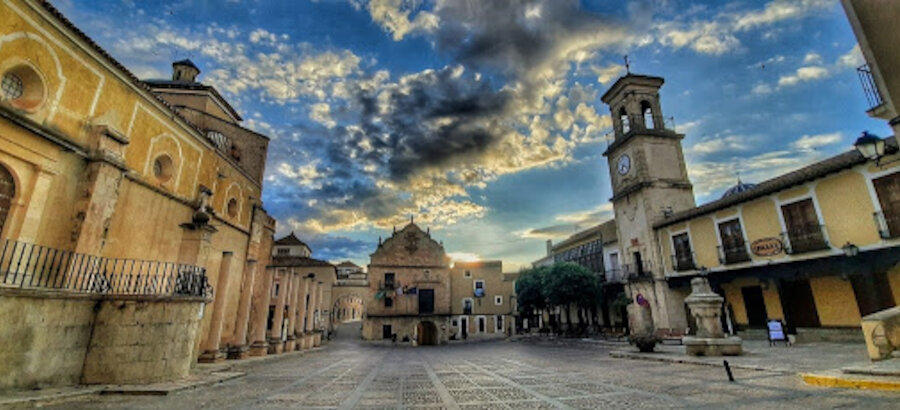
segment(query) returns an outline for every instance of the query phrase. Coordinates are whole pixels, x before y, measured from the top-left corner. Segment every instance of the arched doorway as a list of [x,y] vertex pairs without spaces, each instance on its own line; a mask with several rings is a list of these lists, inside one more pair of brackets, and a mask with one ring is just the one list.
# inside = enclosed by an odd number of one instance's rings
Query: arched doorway
[[365,308],[363,299],[356,295],[344,295],[339,297],[335,300],[332,312],[334,322],[340,324],[340,323],[355,322],[363,320],[365,315]]
[[438,345],[438,331],[437,327],[433,322],[429,321],[424,321],[419,323],[417,327],[418,341],[418,345]]
[[0,234],[4,233],[4,228],[11,210],[16,191],[15,182],[13,176],[5,166],[0,165]]

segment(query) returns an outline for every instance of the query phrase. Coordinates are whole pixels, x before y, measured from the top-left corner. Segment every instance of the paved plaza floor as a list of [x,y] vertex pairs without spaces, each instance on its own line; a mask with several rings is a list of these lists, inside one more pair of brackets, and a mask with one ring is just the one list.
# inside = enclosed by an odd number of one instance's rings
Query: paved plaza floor
[[200,408],[227,409],[284,408],[440,408],[463,409],[618,408],[837,408],[898,408],[900,393],[808,387],[795,374],[735,369],[736,382],[729,382],[723,369],[715,367],[610,358],[609,347],[593,345],[547,345],[502,341],[434,347],[392,347],[367,345],[358,341],[358,324],[342,327],[338,338],[321,350],[235,365],[234,370],[245,371],[247,376],[210,386],[159,397],[137,396],[90,396],[81,400],[58,404],[55,408],[137,408],[160,409]]

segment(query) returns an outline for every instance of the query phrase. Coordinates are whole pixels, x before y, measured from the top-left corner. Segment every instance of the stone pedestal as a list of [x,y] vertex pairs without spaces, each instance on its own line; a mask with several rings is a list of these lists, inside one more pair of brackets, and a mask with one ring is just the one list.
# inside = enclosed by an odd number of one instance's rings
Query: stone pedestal
[[229,346],[227,350],[227,360],[242,360],[248,358],[250,355],[250,348],[243,346]]
[[683,337],[682,342],[686,348],[686,353],[695,356],[707,356],[738,355],[742,354],[742,340],[738,337],[725,337],[721,324],[721,314],[724,298],[713,292],[706,278],[696,278],[691,281],[692,292],[685,300],[698,327],[696,335]]
[[268,343],[268,354],[279,354],[283,352],[284,344],[280,339],[270,339]]
[[290,333],[287,337],[287,339],[284,344],[284,348],[283,351],[286,352],[291,352],[295,350],[296,350],[296,340],[294,335]]

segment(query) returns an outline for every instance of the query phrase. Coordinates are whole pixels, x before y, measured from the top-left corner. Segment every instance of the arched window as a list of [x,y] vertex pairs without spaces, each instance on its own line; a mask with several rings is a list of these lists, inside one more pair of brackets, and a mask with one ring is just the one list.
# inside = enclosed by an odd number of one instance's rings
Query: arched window
[[12,174],[4,166],[0,165],[0,232],[2,234],[12,206],[16,191],[15,181]]
[[622,133],[624,134],[629,132],[630,131],[630,127],[629,118],[626,111],[624,107],[621,107],[619,111],[619,118],[622,125]]
[[644,127],[648,129],[656,128],[656,125],[654,119],[653,111],[651,105],[648,101],[644,100],[645,101],[641,101],[641,110],[643,117]]

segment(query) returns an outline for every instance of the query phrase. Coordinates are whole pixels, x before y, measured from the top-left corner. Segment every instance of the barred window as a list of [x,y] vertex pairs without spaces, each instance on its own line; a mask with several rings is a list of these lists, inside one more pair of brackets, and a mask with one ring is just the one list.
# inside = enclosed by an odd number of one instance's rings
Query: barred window
[[24,85],[22,80],[16,75],[12,73],[5,73],[2,78],[2,84],[0,84],[0,88],[2,88],[2,94],[4,99],[15,100],[21,98],[24,94]]

